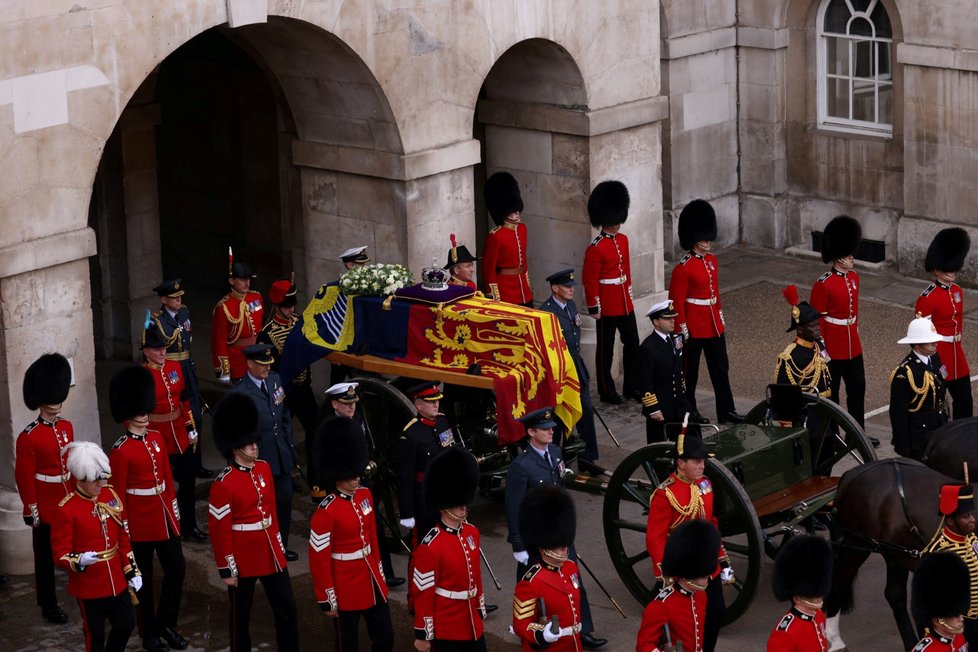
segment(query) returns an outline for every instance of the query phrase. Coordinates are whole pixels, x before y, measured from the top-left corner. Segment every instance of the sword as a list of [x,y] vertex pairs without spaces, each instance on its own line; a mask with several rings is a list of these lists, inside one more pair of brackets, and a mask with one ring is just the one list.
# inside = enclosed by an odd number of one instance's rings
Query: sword
[[617,439],[604,420],[597,408],[592,406],[593,413],[597,416],[600,422],[614,442],[617,447],[622,447],[618,439]]
[[624,619],[627,619],[627,616],[615,599],[611,595],[589,567],[583,558],[578,554],[576,554],[577,560],[612,603]]
[[501,586],[497,579],[491,566],[480,545],[479,551],[481,557],[495,585],[497,590],[501,590]]
[[384,527],[393,534],[405,551],[410,555],[412,550],[404,543],[403,539],[400,535],[399,529],[395,529],[390,526],[380,509],[380,504],[374,506],[374,511]]

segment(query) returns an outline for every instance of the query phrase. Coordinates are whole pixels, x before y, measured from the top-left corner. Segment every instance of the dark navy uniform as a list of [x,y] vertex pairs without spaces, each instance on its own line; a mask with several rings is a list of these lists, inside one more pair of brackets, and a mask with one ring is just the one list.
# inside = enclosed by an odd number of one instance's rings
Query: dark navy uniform
[[[530,445],[513,461],[507,472],[505,507],[509,534],[507,540],[512,546],[515,553],[527,550],[519,531],[519,507],[524,497],[530,489],[546,485],[563,487],[563,476],[566,469],[561,450],[551,443],[546,449],[552,462],[548,463],[544,456]],[[583,582],[580,583],[581,634],[590,634],[594,628],[587,596]],[[528,565],[518,563],[517,580],[521,579],[528,570]],[[576,563],[576,551],[571,544],[569,558]]]
[[[550,312],[556,316],[577,371],[581,389],[582,416],[577,425],[578,433],[585,443],[583,458],[589,461],[596,461],[599,456],[597,446],[594,419],[594,410],[589,388],[590,374],[580,354],[581,330],[581,319],[574,301],[569,299],[564,307],[560,306],[555,298],[552,296],[540,305],[539,309]],[[569,280],[574,281],[572,275]]]
[[419,416],[411,420],[405,427],[400,439],[397,458],[398,494],[398,506],[401,519],[416,518],[416,532],[424,535],[438,522],[438,514],[426,506],[423,497],[422,485],[426,468],[432,457],[438,453],[441,449],[455,444],[454,434],[447,419],[443,414],[439,414],[434,421]]
[[[686,397],[681,337],[673,334],[662,334],[654,330],[641,344],[639,365],[642,399],[642,413],[645,417],[647,442],[665,441],[664,425],[668,422],[681,422],[686,412],[691,411]],[[665,421],[657,421],[647,416],[660,410]]]
[[931,355],[928,363],[924,362],[912,351],[890,375],[890,401],[889,412],[893,434],[893,447],[898,454],[916,459],[921,459],[932,432],[946,423],[945,400],[946,389],[944,379],[940,371],[942,364],[938,354]]
[[277,373],[270,372],[264,383],[266,390],[263,390],[248,373],[230,391],[243,393],[253,400],[258,408],[259,458],[267,462],[274,479],[277,514],[283,544],[288,548],[288,536],[291,523],[291,511],[293,491],[291,475],[291,470],[296,464],[293,445],[291,423],[291,415],[285,404],[285,393]]

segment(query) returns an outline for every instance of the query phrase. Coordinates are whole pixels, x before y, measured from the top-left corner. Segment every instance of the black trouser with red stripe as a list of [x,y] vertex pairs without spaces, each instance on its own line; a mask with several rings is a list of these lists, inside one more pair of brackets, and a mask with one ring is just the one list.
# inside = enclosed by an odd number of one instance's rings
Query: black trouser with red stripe
[[58,605],[55,587],[54,565],[51,544],[51,526],[43,522],[36,527],[32,528],[32,540],[34,556],[35,580],[37,605],[43,610],[55,609]]
[[374,606],[364,610],[346,611],[340,610],[334,620],[334,625],[336,633],[336,644],[335,649],[339,652],[356,652],[360,651],[359,642],[359,623],[362,616],[371,640],[371,652],[389,652],[393,650],[394,642],[394,634],[388,605],[376,584],[374,584],[374,597],[376,602]]
[[289,576],[287,570],[258,577],[238,577],[238,586],[228,586],[230,606],[230,652],[250,652],[252,648],[250,632],[250,615],[256,583],[260,580],[271,608],[275,624],[277,649],[281,652],[299,651],[299,631],[296,606]]
[[[132,602],[127,588],[118,595],[101,598],[78,599],[83,621],[83,627],[87,652],[124,652],[135,624]],[[107,619],[111,628],[107,639],[105,635],[105,625]]]
[[[164,627],[176,628],[180,608],[185,571],[185,562],[179,535],[172,532],[173,536],[166,540],[149,542],[135,541],[131,543],[136,563],[142,575],[143,585],[138,594],[139,602],[137,613],[139,632],[142,639],[154,638],[160,635],[159,628]],[[158,610],[154,610],[154,570],[153,557],[154,551],[158,558],[163,572]]]
[[639,374],[638,364],[639,340],[634,312],[620,316],[601,316],[596,322],[595,374],[599,396],[603,399],[617,395],[614,379],[611,373],[614,356],[615,336],[616,332],[620,335],[623,347],[623,384],[622,393],[627,397],[632,397],[638,392]]

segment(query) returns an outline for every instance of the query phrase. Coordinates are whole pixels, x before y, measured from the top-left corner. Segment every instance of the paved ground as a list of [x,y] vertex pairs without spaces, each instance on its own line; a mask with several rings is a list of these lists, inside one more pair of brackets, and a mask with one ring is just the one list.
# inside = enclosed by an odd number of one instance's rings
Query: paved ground
[[[752,247],[738,246],[719,252],[731,369],[731,381],[739,408],[744,412],[761,400],[772,375],[775,356],[792,338],[784,332],[790,319],[780,290],[788,283],[798,283],[803,297],[825,267],[822,263],[799,259]],[[894,342],[904,335],[914,300],[926,283],[885,270],[877,272],[862,271],[863,295],[860,328],[866,350],[868,388],[865,408],[870,412],[887,405],[889,373],[906,351]],[[624,620],[590,578],[586,577],[597,633],[611,640],[606,649],[620,651],[633,649],[642,607],[631,598],[616,575],[608,557],[601,521],[602,497],[575,492],[579,516],[578,549],[627,614]],[[33,577],[14,577],[0,592],[0,623],[4,631],[2,649],[32,651],[78,650],[83,648],[77,605],[65,599],[72,622],[62,626],[43,625],[34,604]],[[196,650],[227,649],[225,590],[213,569],[209,545],[185,544],[188,570],[180,628]],[[490,650],[519,649],[507,631],[516,568],[505,539],[505,524],[500,505],[489,498],[479,498],[470,519],[482,530],[485,551],[503,587],[498,592],[485,577],[487,600],[501,607],[486,623]],[[902,646],[882,594],[883,564],[876,557],[865,566],[856,587],[856,612],[842,621],[842,631],[852,651],[900,650]],[[313,506],[305,497],[296,496],[292,547],[301,553],[300,560],[290,566],[305,648],[333,650],[331,630],[314,603],[303,540]],[[770,597],[770,560],[765,560],[761,587],[748,614],[722,632],[719,650],[759,650],[785,608]],[[644,442],[644,428],[637,403],[601,410],[623,447],[616,448],[607,434],[599,430],[601,463],[610,469]],[[273,649],[270,613],[260,594],[255,603],[252,634],[260,649]],[[393,592],[392,607],[400,650],[411,649],[403,588]],[[867,431],[885,441],[879,455],[890,456],[888,418],[885,412],[868,420]],[[714,415],[706,367],[700,374],[700,409],[706,416]],[[207,482],[198,484],[198,522],[205,522]],[[106,386],[115,365],[109,363],[99,368],[99,386]],[[102,438],[110,444],[118,428],[107,422]],[[218,455],[210,446],[205,452],[211,468],[219,465]],[[968,291],[965,305],[978,309],[978,295]],[[406,555],[396,555],[394,564],[405,575]],[[967,340],[969,359],[978,360],[974,339]],[[138,638],[134,636],[129,649],[140,650]],[[967,330],[974,333],[975,323],[971,312]],[[59,574],[62,596],[65,578]]]

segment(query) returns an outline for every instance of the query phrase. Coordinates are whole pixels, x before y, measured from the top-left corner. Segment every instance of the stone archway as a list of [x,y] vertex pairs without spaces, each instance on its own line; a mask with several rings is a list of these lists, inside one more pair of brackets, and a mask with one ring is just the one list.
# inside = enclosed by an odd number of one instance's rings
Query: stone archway
[[[246,259],[260,276],[255,285],[264,292],[273,279],[294,272],[302,296],[340,272],[339,253],[350,245],[367,244],[375,256],[396,261],[403,258],[406,240],[402,180],[396,168],[401,158],[401,140],[386,97],[367,66],[346,44],[318,27],[292,19],[269,17],[268,22],[232,29],[225,25],[202,32],[169,55],[146,79],[127,106],[108,141],[95,183],[89,223],[99,236],[99,257],[91,264],[98,358],[128,358],[134,350],[133,338],[141,326],[144,310],[158,303],[150,289],[164,276],[184,276],[199,325],[204,325],[214,299],[223,294],[228,245],[235,247],[236,259]],[[205,337],[197,337],[194,354],[203,374],[209,365]]]
[[525,207],[523,218],[528,228],[530,271],[536,302],[550,296],[546,276],[559,269],[573,267],[579,270],[591,232],[586,213],[586,202],[590,187],[588,101],[583,77],[578,66],[566,49],[554,42],[542,39],[529,39],[516,44],[503,53],[487,75],[478,100],[474,131],[482,146],[484,164],[475,167],[475,188],[478,205],[477,234],[480,246],[492,223],[481,202],[484,181],[492,173],[503,170],[511,173],[519,181]]

